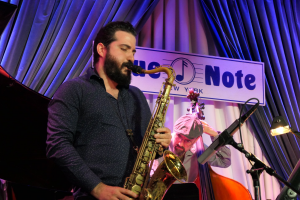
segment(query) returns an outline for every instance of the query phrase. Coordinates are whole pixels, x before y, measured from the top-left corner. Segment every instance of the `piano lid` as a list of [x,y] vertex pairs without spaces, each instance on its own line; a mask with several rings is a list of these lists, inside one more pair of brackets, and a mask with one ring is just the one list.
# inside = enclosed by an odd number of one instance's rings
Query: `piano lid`
[[64,176],[52,160],[46,158],[47,115],[48,117],[47,107],[50,99],[38,93],[23,85],[12,77],[0,66],[0,164],[0,178],[6,180],[18,183],[39,187],[66,191],[70,191],[71,185],[64,177]]

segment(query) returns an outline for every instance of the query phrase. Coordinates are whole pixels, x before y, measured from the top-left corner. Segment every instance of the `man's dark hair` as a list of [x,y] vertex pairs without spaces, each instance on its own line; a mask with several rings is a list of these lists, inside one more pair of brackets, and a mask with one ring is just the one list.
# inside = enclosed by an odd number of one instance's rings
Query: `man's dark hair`
[[93,49],[94,57],[94,64],[98,62],[100,57],[97,51],[97,46],[99,43],[103,43],[106,48],[112,42],[116,40],[115,33],[117,31],[124,31],[130,33],[134,36],[136,36],[136,32],[134,28],[131,23],[127,22],[119,21],[115,21],[117,22],[111,22],[109,23],[105,26],[101,28],[96,37],[94,40],[94,45]]

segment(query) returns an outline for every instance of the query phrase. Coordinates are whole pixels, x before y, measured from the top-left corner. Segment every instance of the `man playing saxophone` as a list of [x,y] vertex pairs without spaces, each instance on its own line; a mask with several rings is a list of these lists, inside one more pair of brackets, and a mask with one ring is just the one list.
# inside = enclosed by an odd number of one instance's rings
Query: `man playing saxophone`
[[[66,82],[62,84],[55,94],[48,107],[49,115],[48,119],[47,156],[54,159],[66,174],[67,178],[74,184],[74,198],[78,200],[93,199],[107,199],[111,200],[137,198],[137,194],[122,187],[125,180],[130,174],[136,159],[136,149],[141,143],[151,117],[150,109],[142,92],[134,86],[130,86],[131,72],[126,66],[134,61],[136,38],[136,33],[131,23],[121,22],[113,22],[101,28],[94,42],[94,67],[87,70],[87,74]],[[171,141],[171,134],[169,128],[160,128],[156,131],[163,134],[155,134],[156,142],[167,148]]]

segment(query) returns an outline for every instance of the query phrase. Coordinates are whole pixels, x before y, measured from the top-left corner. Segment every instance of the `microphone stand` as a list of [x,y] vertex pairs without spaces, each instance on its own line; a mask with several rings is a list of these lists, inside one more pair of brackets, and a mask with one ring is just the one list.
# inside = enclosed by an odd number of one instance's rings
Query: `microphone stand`
[[282,177],[277,174],[275,170],[265,164],[260,160],[253,154],[246,151],[241,143],[236,143],[233,138],[228,132],[229,131],[225,130],[219,136],[220,143],[219,144],[216,149],[220,147],[228,144],[232,146],[239,151],[244,154],[246,158],[254,163],[251,169],[245,172],[250,173],[250,174],[253,180],[253,184],[255,195],[255,200],[259,200],[259,193],[260,189],[259,178],[261,174],[264,170],[270,175],[273,176],[283,183],[299,195],[300,195],[300,191],[295,187],[290,184],[289,182],[285,181]]

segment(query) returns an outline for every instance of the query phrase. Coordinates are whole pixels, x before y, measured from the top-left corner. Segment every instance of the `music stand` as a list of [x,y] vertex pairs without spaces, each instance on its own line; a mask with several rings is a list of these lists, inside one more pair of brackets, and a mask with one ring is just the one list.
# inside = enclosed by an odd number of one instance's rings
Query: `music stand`
[[181,184],[172,184],[170,188],[167,191],[163,199],[164,200],[180,200],[184,199],[185,200],[199,200],[199,191],[195,183],[185,183]]

